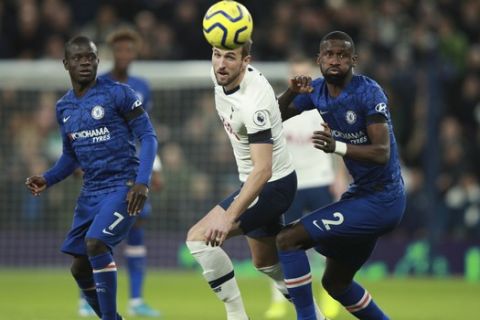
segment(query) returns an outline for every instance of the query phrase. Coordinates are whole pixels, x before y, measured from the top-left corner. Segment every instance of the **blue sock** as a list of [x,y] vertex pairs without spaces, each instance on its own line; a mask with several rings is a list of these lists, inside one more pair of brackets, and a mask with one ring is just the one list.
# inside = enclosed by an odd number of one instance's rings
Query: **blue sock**
[[117,276],[117,269],[111,253],[105,253],[100,255],[89,257],[89,259],[93,269],[93,275],[95,282],[97,295],[102,315],[102,320],[116,320],[121,318],[117,317],[116,306]]
[[127,246],[125,249],[125,255],[127,263],[128,268],[128,272],[130,284],[130,299],[142,298],[142,291],[146,268],[146,248],[144,244],[144,229],[142,228],[133,227],[130,231],[128,235],[127,242]]
[[352,282],[350,286],[346,291],[339,295],[332,297],[341,303],[345,308],[348,311],[353,315],[359,319],[370,320],[390,320],[381,310],[376,304],[373,300],[370,294],[362,287],[356,282]]
[[298,320],[305,320],[316,319],[315,307],[313,298],[311,281],[312,281],[308,259],[304,250],[300,250],[296,251],[291,251],[279,252],[279,257],[285,277],[285,283],[296,310]]
[[82,296],[92,308],[99,317],[101,317],[101,313],[97,295],[96,288],[94,280],[92,275],[92,277],[84,278],[75,278],[76,281],[82,293]]

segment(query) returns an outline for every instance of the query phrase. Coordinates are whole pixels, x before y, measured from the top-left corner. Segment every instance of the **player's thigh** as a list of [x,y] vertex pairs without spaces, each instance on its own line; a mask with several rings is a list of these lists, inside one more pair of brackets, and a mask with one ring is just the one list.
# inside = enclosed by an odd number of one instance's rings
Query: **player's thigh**
[[317,251],[326,256],[341,261],[358,268],[368,259],[372,252],[379,237],[392,228],[397,222],[402,213],[401,205],[403,200],[400,198],[392,202],[383,203],[374,197],[354,197],[347,198],[317,210],[300,220],[303,225],[314,241],[314,246]]
[[282,216],[288,209],[291,205],[295,196],[296,190],[296,175],[294,171],[292,174],[278,180],[267,183],[262,190],[259,195],[252,203],[246,211],[239,217],[240,227],[244,234],[252,238],[258,238],[275,236],[282,229]]
[[128,188],[123,188],[105,195],[100,204],[99,209],[86,235],[87,238],[99,239],[111,249],[128,235],[130,229],[136,220],[136,216],[130,216],[127,211],[127,205],[126,196],[129,190]]
[[402,199],[392,202],[386,203],[382,203],[375,198],[366,196],[368,197],[354,197],[346,198],[316,210],[301,219],[301,222],[312,236],[313,239],[320,242],[332,239],[341,239],[343,238],[352,240],[366,238],[377,237],[389,230],[397,223],[403,212],[398,204],[402,204]]
[[85,236],[98,211],[99,203],[101,201],[102,197],[94,195],[89,196],[81,195],[78,199],[75,207],[73,221],[71,228],[66,237],[62,245],[61,251],[68,254],[74,255],[86,255],[87,253],[85,242]]
[[266,267],[274,265],[278,262],[278,257],[275,240],[275,237],[271,236],[272,237],[252,238],[247,236],[247,241],[250,248],[253,263],[256,268]]

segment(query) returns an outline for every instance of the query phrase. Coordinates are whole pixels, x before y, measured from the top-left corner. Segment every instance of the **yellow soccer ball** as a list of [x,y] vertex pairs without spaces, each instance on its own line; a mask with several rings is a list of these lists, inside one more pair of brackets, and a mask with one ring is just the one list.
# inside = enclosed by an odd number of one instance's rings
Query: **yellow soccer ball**
[[231,50],[241,46],[251,38],[253,27],[252,17],[246,7],[235,1],[221,1],[212,5],[207,11],[203,19],[203,32],[206,39],[211,45],[218,48]]

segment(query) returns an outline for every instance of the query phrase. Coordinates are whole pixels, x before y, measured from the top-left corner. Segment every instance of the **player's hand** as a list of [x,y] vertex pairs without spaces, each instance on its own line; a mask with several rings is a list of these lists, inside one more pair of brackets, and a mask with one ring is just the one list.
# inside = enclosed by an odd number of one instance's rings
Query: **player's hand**
[[299,94],[311,93],[314,89],[311,85],[311,81],[312,81],[311,77],[307,76],[299,75],[301,76],[296,76],[290,79],[289,80],[289,89],[293,92]]
[[229,233],[234,227],[236,223],[231,217],[231,216],[222,212],[218,214],[215,218],[211,219],[206,229],[205,236],[205,241],[207,245],[216,246],[221,246],[226,239]]
[[322,123],[323,129],[325,130],[319,131],[314,131],[312,139],[315,148],[319,149],[327,153],[333,153],[335,149],[335,143],[336,143],[332,136],[331,131],[327,123]]
[[27,187],[34,196],[39,196],[41,192],[43,192],[47,187],[47,182],[46,180],[43,176],[35,175],[34,176],[28,177],[25,182],[26,187]]
[[128,204],[127,211],[130,216],[135,216],[139,214],[142,210],[147,199],[149,190],[147,186],[143,184],[135,184],[129,191],[127,195],[126,200]]

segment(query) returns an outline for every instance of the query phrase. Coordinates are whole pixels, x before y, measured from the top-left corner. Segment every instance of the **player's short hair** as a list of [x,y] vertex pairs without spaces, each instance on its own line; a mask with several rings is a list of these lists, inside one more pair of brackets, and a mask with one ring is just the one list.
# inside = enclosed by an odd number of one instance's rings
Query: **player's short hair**
[[351,43],[352,53],[355,53],[355,45],[352,39],[347,33],[340,31],[332,31],[323,37],[320,42],[320,48],[325,41],[332,40],[341,40]]
[[88,37],[84,35],[78,35],[73,37],[67,41],[64,47],[64,57],[67,58],[67,54],[71,46],[72,47],[74,45],[93,45],[94,49],[95,47],[95,52],[97,49],[95,43]]
[[243,58],[251,54],[251,49],[253,42],[251,39],[249,39],[242,45],[242,49],[241,54],[242,58]]
[[142,43],[142,40],[140,35],[137,31],[132,28],[128,27],[125,26],[111,32],[107,37],[106,41],[109,46],[112,47],[116,42],[125,40],[133,42],[136,48],[140,47]]

